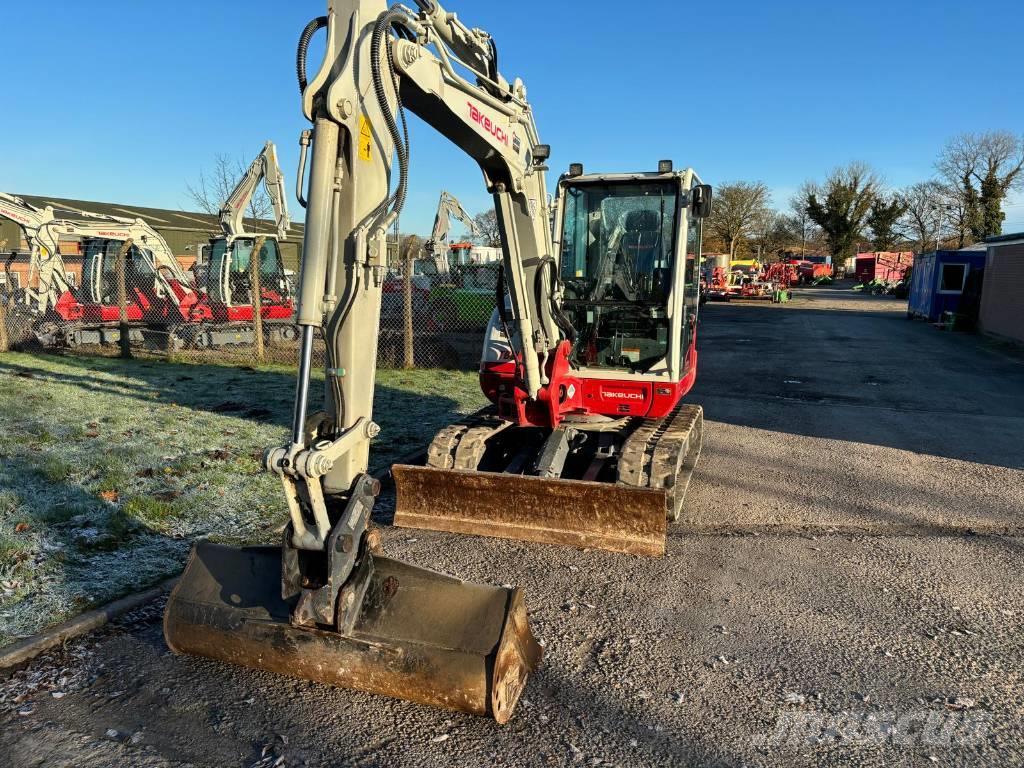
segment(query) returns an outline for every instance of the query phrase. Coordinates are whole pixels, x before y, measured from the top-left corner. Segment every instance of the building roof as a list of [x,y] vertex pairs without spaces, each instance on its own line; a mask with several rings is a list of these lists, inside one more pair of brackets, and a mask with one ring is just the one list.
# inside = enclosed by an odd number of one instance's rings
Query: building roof
[[990,237],[982,241],[987,245],[1006,245],[1024,243],[1024,233],[1015,233],[1011,234],[1008,234]]
[[[76,211],[130,218],[141,218],[157,230],[172,229],[216,234],[220,232],[219,216],[198,212],[177,211],[125,204],[88,201],[33,195],[16,195],[29,203],[40,208],[49,206],[73,219]],[[271,220],[244,219],[246,228],[253,231],[267,231],[271,231],[275,225]],[[300,222],[293,222],[289,234],[301,238],[304,225]]]

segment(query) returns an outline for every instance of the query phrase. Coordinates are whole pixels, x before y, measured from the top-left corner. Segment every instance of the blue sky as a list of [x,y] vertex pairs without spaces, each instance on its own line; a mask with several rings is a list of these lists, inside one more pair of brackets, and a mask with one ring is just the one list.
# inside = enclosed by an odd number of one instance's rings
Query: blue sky
[[[997,129],[1024,132],[1024,61],[1011,37],[1024,21],[1020,0],[808,2],[558,2],[533,0],[499,3],[448,0],[467,24],[488,29],[498,41],[502,74],[526,81],[542,139],[552,145],[552,182],[569,162],[580,161],[593,170],[651,169],[662,156],[693,167],[710,183],[742,179],[765,181],[779,208],[800,183],[853,159],[869,162],[896,188],[928,177],[944,140],[958,132]],[[87,3],[4,3],[5,107],[0,125],[0,190],[175,208],[190,208],[184,189],[221,152],[249,160],[268,137],[277,143],[290,187],[294,185],[298,133],[304,128],[294,77],[294,45],[302,26],[327,6],[322,0],[177,0],[173,3],[94,0]],[[413,121],[410,200],[402,221],[404,231],[429,232],[440,188],[448,188],[474,213],[491,207],[476,166],[424,124]],[[1007,211],[1007,231],[1024,230],[1024,196],[1016,195]]]

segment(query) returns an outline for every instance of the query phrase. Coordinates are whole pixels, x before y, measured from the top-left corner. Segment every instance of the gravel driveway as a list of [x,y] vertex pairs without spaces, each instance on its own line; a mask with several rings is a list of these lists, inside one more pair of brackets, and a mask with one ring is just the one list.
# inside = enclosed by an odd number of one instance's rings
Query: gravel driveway
[[520,710],[508,725],[170,654],[162,641],[157,603],[37,661],[0,684],[0,750],[17,766],[470,766],[607,765],[630,766],[1012,765],[1024,763],[1024,646],[1024,362],[982,338],[949,334],[904,318],[905,303],[833,289],[800,290],[790,305],[708,305],[701,328],[701,374],[692,399],[707,409],[706,445],[692,484],[684,521],[673,527],[663,559],[386,528],[385,548],[391,554],[469,579],[523,585],[535,632],[546,643],[546,660],[528,685]]

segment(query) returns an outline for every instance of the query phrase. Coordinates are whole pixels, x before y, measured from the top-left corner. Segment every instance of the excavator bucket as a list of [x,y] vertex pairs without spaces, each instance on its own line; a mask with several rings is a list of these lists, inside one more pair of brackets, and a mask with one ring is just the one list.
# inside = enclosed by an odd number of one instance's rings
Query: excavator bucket
[[494,718],[502,724],[509,719],[530,673],[540,661],[542,651],[529,630],[523,596],[518,590],[471,583],[379,555],[373,555],[373,572],[354,623],[348,632],[292,626],[292,606],[281,597],[282,556],[280,547],[231,548],[201,541],[193,549],[185,570],[169,599],[164,618],[165,641],[172,650],[282,674]]
[[667,525],[668,492],[663,489],[637,488],[616,484],[464,470],[445,470],[421,466],[395,465],[392,470],[396,488],[396,507],[394,523],[398,526],[602,549],[639,555],[660,556],[664,554]]

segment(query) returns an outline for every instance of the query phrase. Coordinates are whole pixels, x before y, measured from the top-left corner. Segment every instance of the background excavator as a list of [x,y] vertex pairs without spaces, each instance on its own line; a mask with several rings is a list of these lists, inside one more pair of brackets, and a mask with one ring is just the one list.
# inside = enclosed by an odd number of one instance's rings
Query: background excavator
[[[63,322],[62,331],[69,343],[90,343],[108,340],[101,324],[118,322],[120,315],[117,299],[117,270],[120,250],[125,249],[126,320],[166,325],[208,319],[192,280],[182,268],[161,235],[143,220],[97,214],[77,209],[66,209],[58,219],[53,207],[38,208],[13,195],[0,192],[0,214],[21,225],[30,253],[30,272],[26,287],[15,301],[19,307],[42,319],[50,316]],[[82,238],[83,255],[82,286],[76,290],[68,281],[58,242],[62,235]],[[65,325],[79,320],[83,325]]]
[[[297,61],[303,113],[314,124],[297,317],[301,342],[293,424],[288,442],[265,453],[265,467],[281,479],[290,518],[280,547],[233,548],[199,542],[167,604],[164,625],[166,641],[173,650],[508,720],[541,653],[530,632],[523,598],[518,589],[471,584],[384,556],[369,520],[379,484],[367,474],[369,442],[380,432],[372,417],[381,290],[387,266],[386,235],[406,201],[410,150],[404,110],[412,111],[477,162],[493,198],[502,236],[503,271],[481,376],[495,411],[451,430],[453,451],[444,456],[435,438],[430,460],[448,467],[395,467],[399,512],[419,524],[448,529],[448,520],[488,514],[474,500],[516,516],[515,524],[486,519],[487,533],[547,525],[551,514],[534,506],[533,522],[514,509],[519,502],[560,504],[576,493],[602,531],[659,517],[661,533],[679,495],[669,485],[696,459],[701,412],[678,404],[694,379],[700,220],[710,211],[710,191],[690,170],[586,177],[578,166],[560,181],[556,244],[552,232],[545,176],[550,148],[540,142],[522,80],[507,81],[498,70],[497,45],[485,31],[469,27],[432,0],[416,0],[417,11],[378,0],[329,0],[327,15],[311,21],[300,37]],[[327,353],[324,410],[310,413],[310,371],[314,332],[322,328]],[[326,28],[326,58],[315,75],[307,79],[306,60],[310,40]],[[583,520],[579,541],[592,539],[593,520]],[[390,177],[397,156],[397,184]]]
[[[0,215],[13,221],[21,227],[30,251],[30,264],[27,282],[14,298],[16,308],[42,317],[51,311],[64,320],[81,320],[81,306],[73,294],[74,287],[67,278],[67,271],[58,247],[56,234],[48,237],[45,245],[41,242],[42,232],[56,219],[52,208],[40,209],[13,195],[0,192]],[[9,271],[9,263],[4,267]]]
[[446,191],[441,191],[438,206],[430,239],[424,245],[424,250],[432,259],[440,280],[445,281],[449,280],[451,271],[449,233],[452,219],[456,219],[464,224],[469,230],[471,236],[475,236],[478,230],[476,224],[457,199]]
[[[214,320],[220,322],[252,322],[253,312],[250,259],[257,244],[261,246],[258,254],[261,277],[261,314],[265,320],[290,319],[294,311],[292,289],[287,280],[278,242],[287,238],[290,222],[283,176],[279,167],[275,145],[269,140],[248,168],[218,212],[223,235],[211,240],[210,261],[205,283],[208,301]],[[277,232],[273,234],[258,234],[245,231],[244,216],[261,181],[272,204]]]

